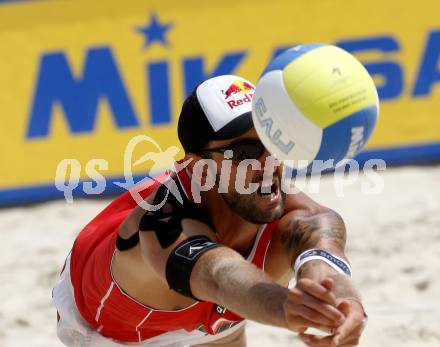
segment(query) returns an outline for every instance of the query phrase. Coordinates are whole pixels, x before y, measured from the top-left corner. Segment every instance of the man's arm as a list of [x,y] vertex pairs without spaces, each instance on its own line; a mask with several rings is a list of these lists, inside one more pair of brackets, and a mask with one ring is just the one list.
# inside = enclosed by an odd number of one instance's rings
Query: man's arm
[[[335,308],[335,300],[333,294],[323,286],[310,280],[303,280],[298,288],[291,290],[277,284],[265,273],[245,260],[239,253],[227,247],[219,247],[208,250],[198,258],[192,270],[189,280],[192,295],[201,300],[210,301],[226,307],[241,316],[250,319],[263,323],[287,328],[296,331],[304,331],[307,326],[323,327],[329,330],[340,325],[344,318],[342,314]],[[141,232],[141,245],[143,256],[150,266],[166,281],[167,263],[168,259],[181,243],[192,236],[201,235],[212,237],[213,234],[206,225],[196,221],[185,220],[183,224],[183,232],[173,244],[166,248],[162,248],[157,240],[154,232]],[[317,293],[316,296],[303,294],[306,291]]]
[[346,259],[344,252],[346,243],[346,230],[344,221],[335,211],[323,208],[318,210],[298,210],[292,211],[285,215],[280,222],[280,239],[291,262],[292,266],[299,255],[307,249],[318,248],[326,250],[345,259]]
[[[285,215],[280,222],[280,241],[284,248],[292,267],[298,256],[303,252],[309,249],[321,249],[347,260],[344,252],[346,241],[346,231],[345,224],[341,216],[334,211],[323,207],[313,210],[294,210]],[[340,273],[321,260],[313,260],[306,263],[301,267],[296,275],[299,280],[307,278],[319,283],[329,277],[333,281],[332,290],[338,302],[338,308],[349,318],[336,332],[334,339],[356,344],[362,331],[362,325],[364,318],[364,312],[361,302],[361,298],[359,293],[348,276]],[[312,338],[308,340],[306,336],[302,335],[304,342],[314,345],[313,343],[317,343],[317,339]],[[324,345],[322,339],[317,338],[323,347]],[[328,337],[328,343],[332,337]]]
[[[293,211],[284,216],[280,228],[280,239],[288,256],[292,268],[295,261],[300,254],[309,249],[323,249],[347,261],[346,256],[344,252],[346,243],[346,230],[344,221],[339,214],[330,209],[323,208],[318,211],[309,211],[305,210]],[[352,297],[360,300],[359,294],[352,284],[348,277],[339,273],[322,261],[316,260],[304,264],[299,270],[296,278],[309,278],[320,283],[324,278],[329,277],[333,279],[335,283],[333,291],[337,299]]]
[[194,295],[203,300],[211,300],[222,306],[226,307],[238,314],[263,323],[283,327],[287,327],[283,306],[287,299],[288,293],[287,289],[277,284],[264,273],[248,262],[238,253],[227,247],[221,247],[210,252],[206,256],[202,256],[194,268],[191,278],[191,287]]

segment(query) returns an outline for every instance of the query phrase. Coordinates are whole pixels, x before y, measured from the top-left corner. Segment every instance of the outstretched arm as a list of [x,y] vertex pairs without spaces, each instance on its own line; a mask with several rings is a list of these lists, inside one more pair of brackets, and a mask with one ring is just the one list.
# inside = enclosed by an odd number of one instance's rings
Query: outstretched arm
[[[347,260],[344,252],[346,240],[346,230],[344,222],[340,215],[330,209],[321,208],[313,210],[294,210],[284,216],[280,224],[280,241],[283,246],[292,267],[298,256],[303,252],[309,249],[321,249]],[[343,325],[337,329],[334,335],[323,340],[322,338],[312,338],[302,335],[303,341],[313,346],[326,346],[325,342],[338,344],[342,342],[349,345],[356,345],[362,332],[364,317],[364,312],[359,293],[348,276],[340,273],[319,259],[308,262],[301,267],[296,275],[298,279],[310,279],[320,284],[330,278],[333,286],[332,290],[338,302],[338,307],[348,318]]]
[[[344,317],[335,307],[336,301],[330,291],[318,283],[306,279],[302,280],[298,288],[290,290],[274,282],[272,278],[256,267],[245,260],[239,253],[228,247],[219,247],[210,249],[197,258],[188,278],[192,295],[201,300],[214,302],[225,307],[243,317],[263,323],[287,328],[294,331],[304,331],[308,326],[323,327],[329,330],[340,325]],[[141,246],[145,260],[164,281],[168,281],[167,272],[168,260],[192,237],[196,235],[203,235],[212,239],[213,232],[205,225],[197,221],[187,220],[183,222],[183,232],[171,246],[162,248],[153,232],[142,232],[141,237]],[[304,291],[319,292],[320,298],[305,294]],[[193,250],[201,248],[197,246]],[[175,274],[181,278],[181,274]]]
[[[347,260],[344,252],[346,241],[346,230],[344,221],[335,211],[323,208],[317,211],[299,210],[292,211],[285,215],[280,222],[280,241],[284,248],[292,267],[297,257],[303,252],[309,249],[322,249]],[[307,274],[307,277],[319,281],[330,275],[334,275],[336,271],[330,267],[319,261],[311,261],[303,266],[297,276],[301,277]],[[319,271],[313,271],[313,268],[319,268]],[[306,271],[307,268],[312,271]]]
[[[323,327],[328,330],[341,324],[344,316],[334,307],[336,303],[330,291],[323,286],[310,280],[302,280],[298,288],[290,290],[276,283],[265,273],[243,259],[241,255],[229,248],[223,247],[214,250],[201,258],[194,268],[191,278],[191,287],[195,296],[204,300],[213,301],[244,317],[262,323],[286,328],[296,331],[304,331],[308,326]],[[320,298],[310,295],[304,295],[305,291],[321,293]]]

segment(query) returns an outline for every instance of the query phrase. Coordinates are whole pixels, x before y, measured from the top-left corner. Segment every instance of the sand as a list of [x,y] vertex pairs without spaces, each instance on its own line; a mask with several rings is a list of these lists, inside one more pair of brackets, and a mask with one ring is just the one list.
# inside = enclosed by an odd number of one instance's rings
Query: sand
[[[381,174],[385,187],[379,194],[367,195],[362,193],[362,187],[370,181],[364,176],[342,190],[335,190],[335,181],[330,175],[322,179],[319,194],[312,194],[314,198],[339,212],[345,218],[349,235],[347,251],[354,270],[354,279],[364,296],[364,302],[370,317],[368,326],[359,346],[372,347],[440,347],[440,167],[407,167],[390,169]],[[63,201],[50,202],[26,207],[19,207],[0,210],[1,245],[0,250],[0,347],[62,347],[55,334],[55,311],[51,303],[51,289],[78,230],[108,204],[109,200],[77,200],[70,205]],[[278,346],[303,346],[292,332],[249,322],[247,331],[249,347]]]

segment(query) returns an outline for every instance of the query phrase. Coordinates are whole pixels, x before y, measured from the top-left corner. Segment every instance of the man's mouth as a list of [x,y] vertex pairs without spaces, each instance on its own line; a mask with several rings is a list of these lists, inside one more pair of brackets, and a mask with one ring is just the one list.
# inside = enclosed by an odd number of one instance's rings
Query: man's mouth
[[276,182],[272,182],[272,184],[265,185],[264,186],[262,182],[259,188],[258,187],[257,194],[261,197],[267,199],[273,200],[277,198],[279,194],[279,188],[278,181],[274,181]]

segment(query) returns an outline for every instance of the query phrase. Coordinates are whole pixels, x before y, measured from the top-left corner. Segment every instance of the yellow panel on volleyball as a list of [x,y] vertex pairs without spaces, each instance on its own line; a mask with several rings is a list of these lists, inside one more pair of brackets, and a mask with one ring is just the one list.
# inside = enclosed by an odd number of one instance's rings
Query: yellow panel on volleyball
[[319,127],[324,128],[350,115],[367,107],[377,105],[378,100],[373,81],[364,67],[350,54],[334,46],[322,46],[306,53],[288,64],[283,70],[283,79],[288,94],[303,114]]

